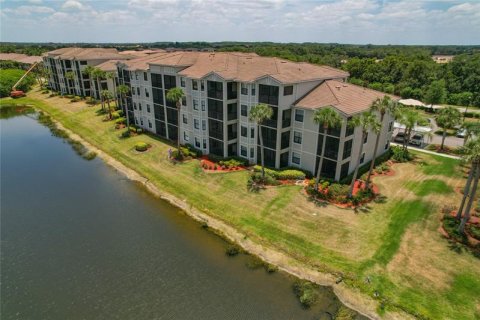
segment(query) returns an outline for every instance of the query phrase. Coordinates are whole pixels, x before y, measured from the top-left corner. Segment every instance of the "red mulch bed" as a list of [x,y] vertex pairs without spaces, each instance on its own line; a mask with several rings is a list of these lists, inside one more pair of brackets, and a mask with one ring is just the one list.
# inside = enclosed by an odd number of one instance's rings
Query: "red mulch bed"
[[[208,173],[223,172],[230,172],[246,170],[246,168],[242,166],[238,166],[233,168],[228,168],[222,169],[222,167],[218,164],[210,160],[205,156],[203,156],[200,161],[201,166],[204,171]],[[208,165],[208,169],[204,169],[204,165]],[[217,169],[215,171],[215,167],[216,165]]]
[[[471,246],[475,246],[479,244],[480,244],[480,240],[475,238],[469,234],[468,226],[473,224],[480,225],[480,217],[475,216],[471,216],[469,221],[468,221],[465,229],[465,233],[469,242]],[[443,227],[443,225],[441,225],[439,229],[440,233],[446,238],[448,239],[455,240],[456,241],[454,237],[451,237],[448,233]],[[456,210],[454,210],[450,212],[450,216],[455,217],[456,215]]]

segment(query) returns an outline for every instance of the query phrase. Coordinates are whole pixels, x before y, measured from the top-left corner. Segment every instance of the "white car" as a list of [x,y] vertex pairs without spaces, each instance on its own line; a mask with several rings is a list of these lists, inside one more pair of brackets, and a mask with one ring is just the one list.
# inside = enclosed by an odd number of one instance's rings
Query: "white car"
[[419,146],[423,146],[422,145],[424,141],[424,136],[421,134],[416,133],[410,138],[409,143],[413,145]]
[[465,137],[467,134],[467,130],[465,129],[459,129],[456,134],[457,137],[461,138],[465,138]]

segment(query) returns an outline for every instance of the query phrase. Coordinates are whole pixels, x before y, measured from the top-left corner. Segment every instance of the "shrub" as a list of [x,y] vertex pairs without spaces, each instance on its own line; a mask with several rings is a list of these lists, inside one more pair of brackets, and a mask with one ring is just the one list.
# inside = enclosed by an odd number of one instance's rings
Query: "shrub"
[[310,307],[317,301],[318,297],[318,285],[315,284],[311,282],[304,280],[299,280],[294,283],[293,288],[295,294],[299,299],[301,303],[305,308],[309,308]]
[[124,124],[126,122],[126,118],[122,117],[120,117],[115,120],[115,124]]
[[227,247],[225,252],[227,256],[235,256],[239,254],[241,250],[240,249],[237,245],[232,244]]
[[128,128],[130,132],[134,133],[138,132],[137,131],[136,127],[132,126],[131,126]]
[[79,102],[81,100],[80,97],[75,97],[71,99],[70,102]]
[[[268,174],[276,179],[283,180],[302,180],[306,177],[305,173],[299,170],[288,169],[286,170],[275,170],[267,168],[265,168],[265,173]],[[257,172],[261,172],[261,166],[257,165],[254,166],[254,171]]]
[[349,191],[349,187],[350,186],[337,183],[332,183],[328,188],[329,195],[333,198],[333,199],[338,200],[343,197],[347,197]]
[[127,130],[123,132],[122,132],[121,136],[122,138],[126,138],[130,137],[130,132],[131,131]]
[[265,270],[269,273],[273,273],[278,271],[278,267],[274,265],[270,264],[266,263],[268,264],[265,264]]
[[264,262],[258,258],[254,256],[251,256],[245,264],[247,268],[252,269],[256,269],[260,268],[264,266]]
[[221,165],[223,167],[230,168],[228,169],[237,167],[241,165],[241,162],[238,161],[234,159],[230,159],[228,160],[223,160],[219,161],[219,165]]
[[210,154],[207,156],[209,160],[219,163],[221,161],[227,161],[232,159],[237,161],[241,163],[242,166],[248,166],[248,160],[240,157],[233,156],[224,158],[213,154]]
[[143,152],[147,150],[149,146],[147,143],[143,142],[137,142],[135,145],[135,150],[141,152]]
[[194,146],[190,144],[186,144],[185,146],[189,151],[190,152],[192,157],[197,157],[202,156],[203,153],[201,149],[198,149],[194,147]]
[[119,117],[123,117],[124,115],[124,111],[122,110],[117,110],[116,112],[118,113]]
[[407,162],[412,160],[414,158],[413,157],[408,151],[401,147],[395,146],[393,147],[392,148],[392,153],[393,151],[392,159],[398,162]]
[[117,112],[112,112],[112,119],[116,119],[120,118],[120,114]]
[[92,151],[87,151],[89,152],[86,152],[83,156],[84,159],[89,160],[89,161],[94,159],[97,155],[96,152]]
[[[5,69],[1,68],[0,71],[0,97],[6,97],[10,95],[10,92],[13,86],[25,73],[25,71],[20,69]],[[33,75],[29,73],[22,81],[17,87],[16,89],[26,92],[35,84],[35,79]]]
[[136,133],[139,134],[143,133],[143,129],[141,128],[136,128]]

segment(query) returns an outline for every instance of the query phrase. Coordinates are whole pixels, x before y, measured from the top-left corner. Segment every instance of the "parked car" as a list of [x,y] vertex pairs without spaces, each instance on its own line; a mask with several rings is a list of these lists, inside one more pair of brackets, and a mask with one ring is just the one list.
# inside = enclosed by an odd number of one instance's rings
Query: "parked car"
[[394,141],[397,142],[403,143],[405,140],[405,134],[404,132],[400,132],[395,136]]
[[410,139],[409,143],[413,145],[420,146],[423,144],[424,140],[424,136],[422,134],[416,133]]
[[465,138],[466,134],[467,134],[467,130],[465,129],[459,129],[456,134],[457,137],[461,138]]

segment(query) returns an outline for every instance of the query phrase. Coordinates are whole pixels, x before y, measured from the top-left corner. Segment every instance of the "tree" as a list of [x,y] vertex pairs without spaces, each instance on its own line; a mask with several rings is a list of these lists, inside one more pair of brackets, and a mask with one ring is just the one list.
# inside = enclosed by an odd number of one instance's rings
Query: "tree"
[[101,101],[101,106],[103,111],[105,108],[104,100],[102,97],[101,93],[100,93],[102,89],[101,88],[101,80],[106,78],[106,73],[102,70],[98,68],[94,68],[92,74],[96,81],[98,92],[99,97]]
[[469,173],[463,192],[463,197],[461,203],[457,212],[456,217],[459,221],[461,219],[464,207],[466,200],[470,195],[470,190],[473,179],[479,166],[480,160],[480,141],[477,137],[476,139],[468,141],[466,145],[462,147],[463,159],[462,159],[464,163],[470,163],[470,169]]
[[469,139],[476,136],[480,136],[480,122],[464,122],[462,126],[462,128],[466,131],[463,143],[464,147],[465,146]]
[[273,115],[273,109],[269,105],[261,103],[251,108],[249,116],[249,120],[256,123],[260,142],[261,160],[261,169],[262,179],[265,178],[264,159],[263,134],[261,128],[262,123],[266,120],[270,119]]
[[69,71],[65,73],[65,77],[68,81],[68,85],[69,93],[71,93],[70,90],[71,84],[70,86],[70,81],[73,81],[75,79],[75,75],[74,72],[70,71]]
[[446,96],[445,81],[443,80],[439,80],[437,81],[433,81],[429,86],[425,94],[425,95],[424,99],[426,103],[431,104],[440,104],[444,102]]
[[[465,187],[464,194],[461,205],[457,214],[457,218],[461,217],[461,221],[458,230],[459,233],[463,234],[465,231],[465,227],[470,218],[472,205],[476,197],[476,193],[480,176],[480,141],[477,137],[477,139],[469,141],[464,149],[465,153],[464,160],[472,163],[471,168],[467,182]],[[462,211],[467,195],[467,193],[469,198],[462,218]],[[470,185],[472,182],[471,174],[473,177],[473,186],[470,191]]]
[[109,115],[109,119],[112,119],[112,114],[111,109],[110,102],[113,97],[112,93],[108,90],[102,90],[100,93],[102,100],[102,101],[106,101],[107,105],[107,110]]
[[462,116],[459,110],[454,107],[449,106],[440,110],[437,115],[436,120],[437,124],[442,128],[443,132],[442,136],[442,140],[440,149],[443,150],[446,136],[447,132],[447,129],[452,129],[457,125],[461,124]]
[[116,77],[115,73],[113,72],[107,72],[106,75],[106,79],[108,79],[112,80],[113,86],[113,98],[115,101],[116,106],[118,106],[119,105],[117,92]]
[[89,65],[83,70],[82,74],[86,75],[89,77],[90,89],[90,96],[93,97],[94,88],[93,81],[95,68]]
[[319,109],[315,110],[313,119],[315,123],[319,124],[323,129],[323,138],[321,154],[316,176],[315,185],[315,191],[319,190],[318,189],[320,179],[324,156],[326,143],[326,136],[329,128],[337,127],[341,125],[342,119],[340,115],[331,107],[326,107]]
[[362,115],[355,116],[350,120],[349,125],[354,128],[359,127],[361,128],[362,136],[361,134],[360,146],[358,154],[354,172],[350,186],[348,197],[351,198],[353,195],[353,191],[357,176],[363,151],[364,142],[367,137],[367,135],[370,130],[374,131],[378,131],[380,125],[378,121],[376,116],[369,111],[360,114]]
[[130,92],[130,88],[126,85],[123,84],[118,87],[118,92],[120,95],[122,102],[123,109],[125,114],[127,125],[127,129],[129,126],[129,120],[128,107],[126,99],[127,94]]
[[423,118],[419,112],[413,109],[407,107],[397,108],[396,117],[399,123],[405,126],[405,131],[404,129],[405,134],[403,144],[403,149],[408,152],[408,144],[410,140],[413,130],[417,123],[423,119]]
[[177,87],[168,90],[166,97],[166,99],[172,102],[176,102],[177,112],[177,117],[178,121],[177,130],[177,142],[178,156],[181,157],[180,140],[180,112],[182,104],[182,101],[185,96],[184,92],[181,88]]
[[397,102],[392,100],[389,96],[384,96],[383,99],[376,99],[370,108],[371,112],[378,112],[380,115],[380,124],[378,132],[375,132],[376,138],[373,156],[370,167],[366,182],[366,186],[368,189],[370,182],[371,176],[375,165],[375,161],[378,147],[380,138],[380,133],[383,127],[384,116],[388,113],[394,115],[397,107]]

